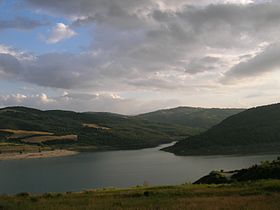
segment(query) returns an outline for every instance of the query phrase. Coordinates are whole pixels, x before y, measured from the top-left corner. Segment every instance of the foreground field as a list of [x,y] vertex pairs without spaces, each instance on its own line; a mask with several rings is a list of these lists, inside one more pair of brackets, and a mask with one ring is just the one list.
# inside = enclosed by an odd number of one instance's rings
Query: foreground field
[[178,186],[150,187],[138,187],[127,189],[104,189],[81,192],[82,193],[49,193],[42,195],[31,195],[26,193],[22,193],[14,196],[0,196],[0,209],[7,210],[21,210],[25,209],[36,210],[34,209],[49,210],[102,209],[106,210],[127,209],[149,210],[160,209],[176,210],[181,209],[188,209],[192,210],[205,209],[252,209],[256,210],[261,209],[279,209],[280,203],[280,180],[267,180],[255,182],[239,183],[228,185],[195,185],[189,184]]

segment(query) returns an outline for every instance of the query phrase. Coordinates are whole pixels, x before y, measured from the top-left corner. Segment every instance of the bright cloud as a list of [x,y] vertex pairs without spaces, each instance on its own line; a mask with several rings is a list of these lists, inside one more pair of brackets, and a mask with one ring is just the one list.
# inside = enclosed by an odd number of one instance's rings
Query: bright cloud
[[68,39],[76,35],[77,35],[77,33],[71,29],[66,25],[62,23],[57,23],[55,27],[54,26],[49,36],[46,41],[47,41],[47,43],[53,44],[59,42],[63,40]]

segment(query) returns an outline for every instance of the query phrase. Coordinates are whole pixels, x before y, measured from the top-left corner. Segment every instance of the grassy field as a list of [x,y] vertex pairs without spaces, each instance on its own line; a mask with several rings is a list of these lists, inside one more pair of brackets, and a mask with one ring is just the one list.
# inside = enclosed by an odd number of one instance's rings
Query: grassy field
[[192,210],[207,209],[229,209],[250,209],[255,210],[262,209],[279,209],[280,203],[280,180],[262,180],[264,181],[237,183],[229,185],[196,185],[188,184],[177,186],[147,187],[138,187],[126,189],[103,189],[88,191],[77,193],[48,193],[41,195],[31,195],[26,193],[22,193],[14,196],[0,196],[0,209],[7,210],[28,210],[73,210],[77,209],[81,210],[96,209],[113,210],[124,209],[153,210],[158,209],[175,210],[188,209]]

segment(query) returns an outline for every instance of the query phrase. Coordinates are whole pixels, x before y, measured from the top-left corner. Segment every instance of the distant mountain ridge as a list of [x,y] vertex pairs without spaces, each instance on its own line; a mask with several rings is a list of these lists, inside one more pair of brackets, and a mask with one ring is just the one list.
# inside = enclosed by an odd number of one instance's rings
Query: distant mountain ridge
[[280,104],[274,104],[270,105],[253,108],[247,110],[231,116],[211,128],[205,132],[195,136],[193,136],[179,142],[173,146],[165,149],[164,150],[180,155],[226,154],[230,154],[247,153],[280,151]]
[[[102,112],[91,112],[79,113],[71,111],[55,110],[43,111],[36,109],[24,107],[9,107],[0,109],[0,129],[7,129],[49,132],[56,136],[62,136],[77,135],[77,141],[59,142],[58,147],[71,147],[83,149],[88,148],[94,148],[98,150],[103,149],[130,149],[150,147],[180,139],[197,134],[227,117],[240,111],[239,109],[221,109],[211,110],[199,108],[178,108],[149,113],[143,115],[131,116]],[[3,131],[0,134],[0,141],[12,141],[8,134]],[[13,141],[17,143],[28,142],[28,140],[24,140],[14,139]],[[55,138],[51,143],[55,145]],[[51,137],[43,137],[48,140]],[[46,144],[51,142],[43,142]]]

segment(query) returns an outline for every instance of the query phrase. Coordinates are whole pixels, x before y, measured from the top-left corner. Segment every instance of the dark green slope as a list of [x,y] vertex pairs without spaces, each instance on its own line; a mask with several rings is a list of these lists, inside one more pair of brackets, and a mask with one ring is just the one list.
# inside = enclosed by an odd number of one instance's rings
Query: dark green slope
[[199,135],[188,138],[179,142],[173,146],[163,150],[172,152],[178,155],[192,155],[215,154],[227,154],[265,152],[280,152],[280,104],[274,104],[272,105],[264,106],[250,109],[230,117],[226,119],[219,124],[211,128],[207,131]]
[[243,109],[225,109],[211,108],[209,109],[205,108],[183,107],[177,107],[179,108],[166,109],[139,115],[135,117],[142,119],[145,119],[154,122],[160,123],[165,122],[187,126],[194,127],[201,129],[207,129],[219,123],[226,118],[230,116],[238,113],[245,110]]

